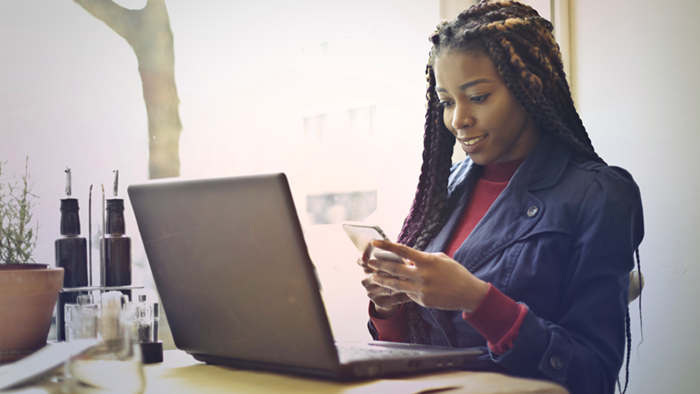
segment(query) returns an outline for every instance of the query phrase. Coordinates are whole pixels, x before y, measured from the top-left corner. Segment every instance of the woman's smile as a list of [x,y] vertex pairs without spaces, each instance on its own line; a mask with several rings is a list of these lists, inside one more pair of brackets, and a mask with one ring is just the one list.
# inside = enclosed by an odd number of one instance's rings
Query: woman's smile
[[488,133],[483,135],[471,138],[463,139],[459,139],[460,143],[461,143],[462,147],[465,151],[469,150],[473,150],[472,148],[481,141],[487,137],[488,137]]

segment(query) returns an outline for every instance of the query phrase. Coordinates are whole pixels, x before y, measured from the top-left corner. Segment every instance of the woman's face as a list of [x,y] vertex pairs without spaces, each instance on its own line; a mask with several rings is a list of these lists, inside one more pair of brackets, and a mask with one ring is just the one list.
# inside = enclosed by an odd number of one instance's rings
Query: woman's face
[[443,54],[436,58],[433,66],[436,79],[436,89],[440,103],[444,110],[443,123],[455,136],[463,149],[476,164],[485,165],[499,161],[508,161],[526,157],[539,140],[539,134],[533,121],[506,85],[491,59],[484,55],[476,55],[453,52]]

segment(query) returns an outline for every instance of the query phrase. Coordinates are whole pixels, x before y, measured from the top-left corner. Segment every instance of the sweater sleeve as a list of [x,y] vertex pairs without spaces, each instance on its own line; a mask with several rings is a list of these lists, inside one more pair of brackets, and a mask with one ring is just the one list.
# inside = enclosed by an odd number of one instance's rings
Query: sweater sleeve
[[490,350],[495,353],[500,355],[511,349],[518,335],[520,327],[526,315],[528,310],[525,305],[517,303],[489,283],[489,287],[484,297],[476,309],[471,313],[463,312],[463,319],[473,326],[480,334],[486,338]]
[[378,317],[374,304],[370,300],[369,307],[369,311],[370,319],[376,330],[377,334],[376,340],[395,342],[404,342],[408,336],[408,325],[407,314],[405,306],[402,304],[398,312],[389,318],[383,319]]

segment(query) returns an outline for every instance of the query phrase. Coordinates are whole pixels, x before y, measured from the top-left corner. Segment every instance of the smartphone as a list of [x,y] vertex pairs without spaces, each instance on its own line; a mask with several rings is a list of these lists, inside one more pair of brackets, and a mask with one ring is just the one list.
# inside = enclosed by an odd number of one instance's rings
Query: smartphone
[[360,253],[367,254],[372,258],[393,261],[399,263],[406,264],[406,262],[399,256],[392,252],[387,251],[375,248],[369,243],[373,240],[390,240],[378,225],[373,225],[360,222],[353,222],[345,221],[340,224],[348,236]]

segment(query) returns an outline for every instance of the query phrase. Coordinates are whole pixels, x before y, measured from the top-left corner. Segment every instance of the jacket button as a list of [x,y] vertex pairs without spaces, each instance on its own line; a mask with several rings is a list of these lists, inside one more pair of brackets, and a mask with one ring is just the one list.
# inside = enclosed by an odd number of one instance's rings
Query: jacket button
[[534,206],[532,206],[528,209],[527,213],[528,217],[532,217],[531,218],[537,215],[538,211],[538,207]]
[[556,370],[560,370],[563,366],[563,361],[558,356],[554,356],[550,358],[550,364],[552,368]]

